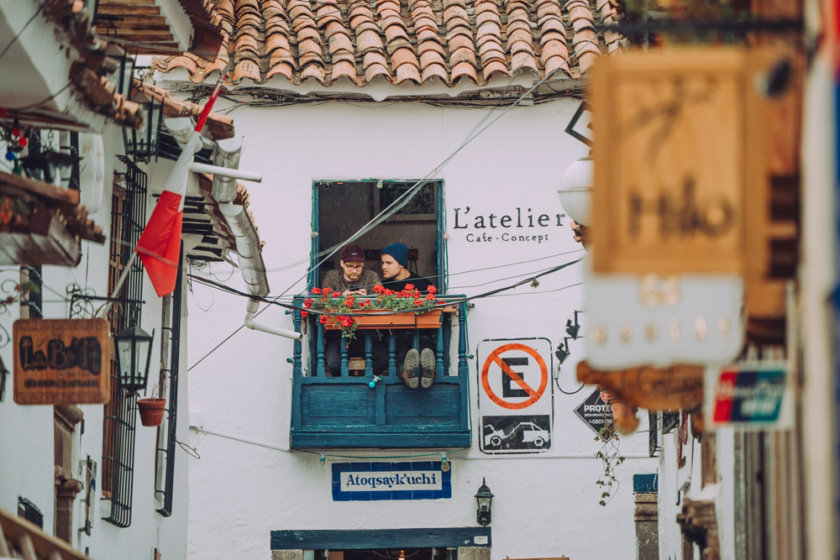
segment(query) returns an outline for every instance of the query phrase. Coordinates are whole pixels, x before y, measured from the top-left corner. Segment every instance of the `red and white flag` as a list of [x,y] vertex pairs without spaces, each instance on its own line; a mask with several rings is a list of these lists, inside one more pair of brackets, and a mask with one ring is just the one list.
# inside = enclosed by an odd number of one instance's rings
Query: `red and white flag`
[[200,132],[213,105],[221,89],[221,79],[202,111],[195,128],[186,146],[182,151],[165,185],[165,189],[159,199],[135,249],[140,258],[158,296],[162,297],[174,292],[180,261],[180,247],[186,186],[194,156],[201,146]]
[[166,186],[159,199],[135,249],[139,256],[158,296],[168,295],[174,290],[180,261],[180,249],[185,193],[191,162],[200,143],[200,134],[193,132],[187,146],[182,151],[174,168],[167,179]]

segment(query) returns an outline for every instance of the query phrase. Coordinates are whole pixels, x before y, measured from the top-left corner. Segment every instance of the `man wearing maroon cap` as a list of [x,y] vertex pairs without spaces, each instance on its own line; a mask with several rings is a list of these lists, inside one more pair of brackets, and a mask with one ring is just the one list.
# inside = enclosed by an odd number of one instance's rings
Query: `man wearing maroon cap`
[[[331,270],[327,272],[322,282],[322,288],[328,288],[344,295],[354,294],[359,295],[366,295],[373,292],[373,287],[380,282],[379,277],[376,272],[364,269],[365,257],[363,248],[356,244],[349,244],[343,248],[340,254],[340,264],[341,270]],[[364,345],[361,339],[351,340],[342,339],[339,332],[327,332],[325,336],[325,358],[329,376],[340,376],[341,344],[345,344],[351,355],[363,355]]]
[[322,283],[322,288],[329,288],[344,295],[352,294],[365,295],[372,292],[372,288],[380,281],[376,272],[364,269],[365,257],[363,248],[356,244],[349,244],[343,248],[340,254],[340,264],[341,270],[332,270],[327,272]]

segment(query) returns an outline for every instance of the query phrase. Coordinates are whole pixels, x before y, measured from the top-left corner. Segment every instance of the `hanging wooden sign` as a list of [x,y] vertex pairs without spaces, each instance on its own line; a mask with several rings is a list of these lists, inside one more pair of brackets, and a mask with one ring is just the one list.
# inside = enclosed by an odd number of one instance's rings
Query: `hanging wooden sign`
[[14,401],[18,404],[49,404],[56,405],[106,403],[110,395],[111,340],[108,323],[104,318],[92,319],[23,319],[15,321],[13,328],[14,354]]
[[619,399],[651,411],[666,410],[692,410],[703,405],[704,371],[703,366],[677,365],[666,368],[658,368],[650,366],[610,371],[601,371],[591,368],[586,361],[580,361],[577,367],[577,377],[580,382],[599,386]]
[[743,273],[745,250],[745,209],[748,192],[766,187],[764,159],[763,103],[755,86],[755,59],[747,49],[707,48],[665,53],[629,52],[619,57],[603,57],[592,70],[592,106],[594,130],[593,243],[593,269],[595,273],[671,274],[678,273]]

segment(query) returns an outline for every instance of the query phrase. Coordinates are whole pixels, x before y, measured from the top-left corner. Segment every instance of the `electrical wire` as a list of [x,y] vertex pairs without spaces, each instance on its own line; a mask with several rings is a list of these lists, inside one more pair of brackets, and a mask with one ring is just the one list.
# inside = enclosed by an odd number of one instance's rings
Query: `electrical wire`
[[6,55],[8,51],[17,41],[36,17],[40,14],[43,9],[44,5],[41,5],[29,19],[24,25],[21,29],[10,41],[3,49],[0,53],[0,60]]
[[[431,176],[438,173],[444,168],[464,149],[494,124],[517,106],[524,99],[562,68],[567,65],[572,56],[563,63],[547,74],[528,89],[511,104],[488,122],[489,117],[497,108],[493,108],[471,132],[464,141],[435,167],[397,198],[388,206],[340,244],[336,244],[335,249],[312,266],[312,270],[316,270],[341,247],[356,240],[380,224],[407,204],[429,180]],[[605,30],[601,30],[590,39],[581,45],[590,44],[598,38]],[[308,271],[302,278],[296,281],[293,285],[306,278]],[[291,288],[288,288],[281,293],[286,293]]]
[[[463,150],[520,103],[541,85],[549,80],[574,57],[574,52],[564,62],[535,83],[499,114],[485,123],[489,116],[487,115],[463,142],[459,146],[404,193],[399,196],[388,206],[340,244],[336,244],[329,253],[312,266],[311,270],[301,276],[274,298],[275,300],[289,292],[295,286],[306,279],[311,271],[318,270],[320,266],[343,246],[356,240],[383,222],[406,205],[420,190],[434,174],[437,174]],[[190,371],[245,327],[243,323],[221,342],[215,346],[187,369]],[[603,28],[581,45],[581,47],[596,41],[604,32]],[[510,289],[530,280],[526,280],[509,287],[500,288],[484,294],[486,296]],[[257,310],[254,316],[259,316],[268,306]],[[490,113],[495,112],[495,107]]]
[[[495,296],[501,293],[531,282],[536,278],[557,272],[582,261],[583,258],[567,262],[536,274],[512,284],[470,296],[460,296],[443,300],[438,305],[426,307],[423,309],[436,309],[468,302],[478,299]],[[265,297],[258,297],[208,278],[189,273],[188,277],[192,280],[232,294],[291,310],[303,310],[298,306],[284,303],[279,300],[279,296],[273,298]],[[314,315],[344,315],[351,316],[358,315],[351,312],[334,313],[318,310],[308,309],[307,311]],[[365,313],[365,315],[390,315],[397,312],[382,309],[380,313]],[[215,348],[202,357],[199,362],[204,359],[215,350]],[[581,283],[559,288],[564,289]],[[199,363],[195,362],[187,371]],[[244,327],[244,324],[237,331]]]
[[583,383],[580,384],[580,387],[572,391],[567,391],[562,388],[559,383],[559,381],[555,376],[554,383],[557,389],[562,393],[566,395],[573,395],[578,393],[584,388],[585,384]]
[[8,111],[20,112],[25,111],[36,108],[53,99],[58,96],[69,88],[73,84],[71,80],[63,87],[58,91],[50,96],[42,100],[32,104],[20,107],[7,107]]

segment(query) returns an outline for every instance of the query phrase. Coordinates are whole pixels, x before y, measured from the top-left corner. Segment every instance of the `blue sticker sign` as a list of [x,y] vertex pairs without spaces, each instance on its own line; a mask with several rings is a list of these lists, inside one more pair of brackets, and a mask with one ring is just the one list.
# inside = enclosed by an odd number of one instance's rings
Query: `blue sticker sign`
[[419,462],[380,462],[334,463],[332,467],[332,495],[334,501],[410,500],[451,498],[451,464],[447,462],[445,470],[441,461],[423,461]]

